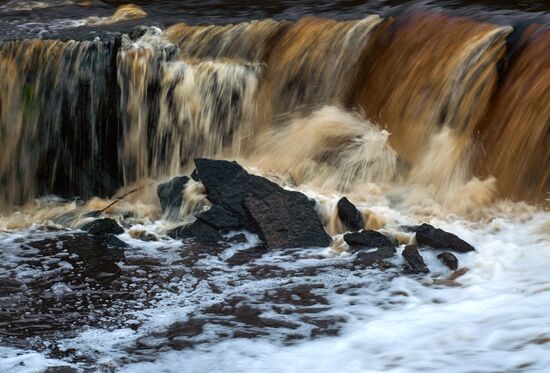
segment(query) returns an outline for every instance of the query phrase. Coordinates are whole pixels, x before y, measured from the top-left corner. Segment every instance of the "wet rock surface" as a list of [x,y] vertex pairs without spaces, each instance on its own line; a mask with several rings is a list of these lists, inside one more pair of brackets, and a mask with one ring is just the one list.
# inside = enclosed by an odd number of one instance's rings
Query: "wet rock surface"
[[404,249],[402,254],[405,260],[407,266],[412,272],[417,273],[426,274],[424,273],[429,273],[429,270],[421,255],[420,254],[416,245],[407,245]]
[[475,251],[475,248],[471,245],[457,236],[453,234],[427,224],[423,224],[414,228],[416,232],[416,241],[419,246],[427,246],[435,249],[453,251],[461,253],[467,253],[465,252]]
[[397,246],[395,242],[386,236],[376,231],[372,230],[364,230],[364,231],[345,234],[343,238],[345,242],[349,245],[352,252],[367,249],[380,248],[384,248],[393,249]]
[[351,231],[360,231],[363,227],[363,217],[360,211],[345,197],[343,197],[337,202],[338,214],[339,218],[344,225]]
[[449,252],[444,252],[437,255],[437,258],[444,264],[449,268],[452,270],[457,270],[458,268],[458,260],[455,255]]
[[116,235],[124,233],[124,229],[113,219],[107,218],[98,219],[84,225],[83,225],[81,229],[93,235],[105,235],[112,234]]
[[249,174],[236,162],[213,160],[198,158],[195,163],[199,177],[205,187],[208,199],[214,204],[219,205],[236,215],[243,226],[253,232],[258,234],[270,249],[279,248],[310,247],[325,247],[330,245],[332,239],[326,232],[315,209],[315,203],[300,192],[289,191],[262,177]]
[[241,227],[241,223],[237,216],[232,213],[224,208],[218,205],[213,205],[209,210],[202,212],[195,217],[200,220],[216,229],[220,230],[227,229],[236,229]]
[[169,231],[167,234],[170,237],[174,239],[193,239],[199,242],[215,244],[222,240],[222,235],[215,229],[201,220],[196,220],[196,221],[188,225],[181,226]]
[[381,268],[390,268],[394,266],[390,263],[385,260],[392,258],[396,253],[395,248],[383,247],[372,251],[363,250],[365,251],[360,251],[357,255],[357,263],[363,266],[370,267],[375,266]]

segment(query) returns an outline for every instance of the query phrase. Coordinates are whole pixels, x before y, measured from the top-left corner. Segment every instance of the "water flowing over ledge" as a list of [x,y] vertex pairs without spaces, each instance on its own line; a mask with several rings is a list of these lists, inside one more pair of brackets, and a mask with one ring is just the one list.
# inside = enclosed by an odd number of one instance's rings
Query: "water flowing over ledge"
[[[65,366],[80,371],[256,372],[335,371],[519,371],[544,372],[550,364],[549,289],[546,282],[550,251],[549,176],[550,153],[548,24],[532,22],[520,25],[430,11],[384,13],[353,19],[306,17],[290,20],[266,19],[226,24],[191,24],[172,17],[168,27],[133,27],[155,16],[132,6],[81,18],[71,27],[113,30],[128,26],[127,32],[83,33],[78,37],[0,41],[0,183],[0,346],[0,371],[27,372]],[[273,248],[262,227],[234,225],[226,208],[194,168],[195,157],[237,160],[251,174],[270,179],[267,189],[298,196],[310,213],[288,209],[287,218],[308,216],[318,220],[318,230],[333,243],[324,248]],[[475,252],[455,253],[459,268],[448,268],[436,251],[420,243],[417,228],[423,222],[453,233],[475,248]],[[383,249],[356,249],[346,237],[350,223],[341,216],[344,195],[360,227],[391,244],[393,251],[382,260]],[[236,210],[268,216],[257,224],[290,232],[270,214],[288,200],[282,197],[250,202],[250,196]],[[113,234],[91,234],[88,227],[98,219],[112,219]],[[229,215],[228,228],[212,231],[205,214]],[[429,274],[410,266],[414,243]],[[164,205],[158,184],[184,174],[165,186],[170,209]],[[236,183],[223,199],[242,186]],[[42,10],[38,1],[28,5]]]

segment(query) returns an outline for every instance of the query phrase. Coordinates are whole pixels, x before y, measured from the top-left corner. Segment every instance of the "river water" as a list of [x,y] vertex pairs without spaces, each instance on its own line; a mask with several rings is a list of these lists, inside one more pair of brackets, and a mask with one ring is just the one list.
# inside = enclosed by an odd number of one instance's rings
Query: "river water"
[[[550,9],[546,1],[420,1],[263,1],[139,1],[123,8],[118,1],[7,1],[0,1],[0,255],[0,372],[322,372],[547,372],[550,365],[550,287],[546,270],[550,262],[550,147]],[[190,181],[183,192],[184,204],[176,219],[162,214],[156,191],[157,184],[177,175],[192,173],[196,156],[238,160],[248,171],[309,196],[333,242],[330,247],[266,250],[257,235],[242,230],[225,233],[229,244],[211,245],[168,238],[167,231],[193,219],[193,214],[209,207],[202,184]],[[366,229],[375,229],[398,240],[397,254],[382,267],[363,268],[341,238],[346,230],[337,216],[337,200],[346,195],[362,213]],[[424,248],[420,251],[431,273],[419,275],[407,271],[401,252],[416,239],[407,227],[427,222],[460,237],[475,247],[477,251],[458,255],[459,269],[453,272],[439,261],[436,251]],[[125,230],[117,236],[127,247],[112,247],[79,230],[100,215],[115,219]]]

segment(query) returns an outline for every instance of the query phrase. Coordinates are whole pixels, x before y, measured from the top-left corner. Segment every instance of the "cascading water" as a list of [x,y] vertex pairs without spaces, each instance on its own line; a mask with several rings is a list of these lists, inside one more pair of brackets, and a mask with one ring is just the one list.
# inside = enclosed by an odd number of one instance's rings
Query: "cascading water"
[[[194,18],[195,4],[124,5],[116,9],[106,2],[70,1],[22,5],[14,0],[0,6],[0,31],[0,156],[0,347],[0,371],[42,371],[48,366],[68,365],[83,371],[221,371],[423,371],[545,371],[548,365],[550,292],[544,284],[550,246],[550,104],[549,28],[544,13],[536,19],[519,10],[517,20],[507,12],[495,18],[466,9],[425,9],[421,6],[380,7],[369,3],[368,12],[348,2],[332,1],[330,6],[310,5],[318,16],[291,17],[295,8],[283,1],[250,13],[227,6],[228,18]],[[275,184],[316,201],[309,206],[333,240],[330,247],[315,249],[267,250],[265,233],[252,224],[220,230],[227,245],[173,239],[169,232],[183,224],[201,222],[200,213],[228,210],[241,184],[218,193],[194,170],[196,157],[237,160],[249,172],[275,182],[264,187],[274,194]],[[404,259],[397,255],[375,269],[356,268],[360,256],[343,235],[350,230],[340,212],[343,195],[357,207],[362,227],[391,238],[399,254],[418,239],[418,224],[427,222],[456,234],[476,247],[476,253],[458,253],[459,269],[445,268],[434,251],[420,250],[431,274],[403,274]],[[180,174],[194,177],[170,198],[180,201],[175,213],[160,208],[158,184]],[[100,216],[114,218],[123,229],[113,236],[94,236],[78,231]],[[249,195],[238,208],[250,215],[266,206],[251,203]],[[272,207],[289,201],[268,196]],[[17,21],[25,14],[44,22]],[[504,330],[501,325],[513,319],[517,323]],[[44,21],[58,9],[63,15]],[[299,217],[302,211],[289,210],[286,214]],[[45,23],[50,28],[32,31]]]

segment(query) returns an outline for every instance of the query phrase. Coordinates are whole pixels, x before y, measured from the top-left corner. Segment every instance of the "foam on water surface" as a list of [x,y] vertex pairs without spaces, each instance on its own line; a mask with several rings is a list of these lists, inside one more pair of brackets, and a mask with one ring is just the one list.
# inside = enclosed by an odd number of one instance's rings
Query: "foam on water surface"
[[[397,266],[386,271],[353,267],[354,255],[329,249],[300,249],[268,252],[257,248],[258,237],[247,234],[247,243],[215,248],[164,239],[165,223],[146,221],[131,228],[156,234],[158,241],[145,242],[126,232],[118,237],[130,245],[121,260],[113,258],[122,273],[111,283],[100,285],[102,280],[76,260],[82,253],[69,253],[63,243],[58,242],[44,254],[43,240],[56,239],[76,231],[52,231],[36,225],[21,231],[1,233],[2,261],[0,276],[6,281],[17,281],[28,290],[50,280],[35,295],[46,302],[45,292],[64,300],[63,307],[70,307],[76,294],[86,297],[79,285],[87,284],[90,294],[99,289],[91,285],[96,281],[105,293],[122,291],[128,294],[117,301],[88,300],[87,309],[75,308],[87,322],[76,323],[70,334],[30,334],[20,349],[3,349],[1,362],[8,371],[22,371],[18,364],[23,360],[30,371],[40,371],[43,367],[73,364],[81,369],[113,370],[127,372],[163,371],[168,372],[285,372],[324,371],[369,372],[451,371],[455,372],[544,371],[550,363],[550,289],[546,280],[547,266],[550,261],[548,222],[550,213],[526,209],[523,214],[500,214],[485,223],[441,218],[430,221],[436,226],[456,234],[476,247],[476,253],[458,254],[459,272],[454,274],[437,260],[435,251],[420,250],[432,273],[424,276],[401,274],[403,244],[391,262]],[[389,218],[388,230],[420,222],[414,215],[399,212],[386,205],[357,204],[361,210],[368,208]],[[63,274],[84,271],[89,278],[81,283]]]

